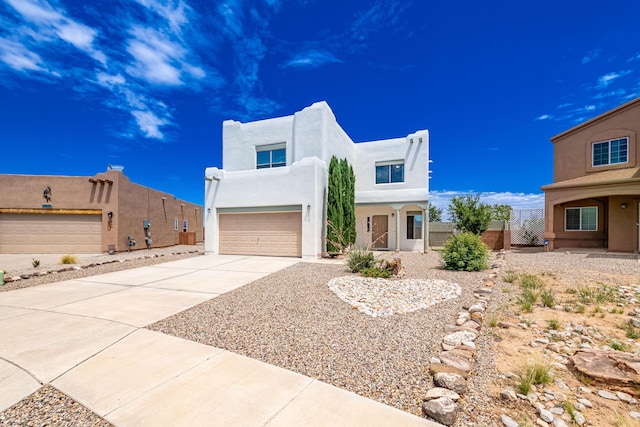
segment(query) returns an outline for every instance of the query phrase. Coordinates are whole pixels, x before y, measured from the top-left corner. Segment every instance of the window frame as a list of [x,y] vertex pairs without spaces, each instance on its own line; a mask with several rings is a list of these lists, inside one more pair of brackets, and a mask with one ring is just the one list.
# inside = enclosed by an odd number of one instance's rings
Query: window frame
[[[615,138],[594,142],[591,145],[591,166],[594,168],[621,165],[629,162],[629,137],[621,137],[619,138]],[[624,155],[624,161],[618,161],[614,162],[612,161],[613,155],[612,149],[613,143],[621,144],[619,143],[624,141],[625,148]],[[606,163],[601,163],[603,152],[597,149],[606,143]],[[618,144],[618,149],[616,154],[618,159],[622,157],[620,154],[621,151]],[[599,156],[595,155],[597,150],[600,152]],[[600,162],[596,164],[596,159]]]
[[[407,221],[406,236],[407,240],[421,240],[423,237],[423,233],[422,229],[423,225],[423,216],[422,212],[416,211],[409,211],[406,215]],[[415,217],[420,217],[420,225],[416,227]]]
[[179,231],[179,220],[176,218],[174,218],[174,231]]
[[[375,185],[397,184],[405,183],[404,164],[404,160],[396,160],[392,161],[384,161],[375,163]],[[401,180],[393,180],[393,173],[392,166],[402,166],[401,170],[402,174]],[[379,181],[378,168],[382,168],[386,167],[388,171],[386,175],[387,179],[386,181]]]
[[[286,166],[286,142],[281,143],[261,145],[257,145],[255,148],[256,155],[255,160],[256,169],[268,169]],[[258,158],[260,154],[265,152],[269,152],[269,163],[259,163]],[[274,162],[274,152],[282,150],[284,155],[284,161]]]
[[[566,232],[598,232],[598,219],[599,219],[597,206],[585,206],[583,207],[569,207],[565,208],[564,221],[564,228]],[[583,210],[588,209],[595,209],[595,221],[593,229],[587,229],[583,228]],[[578,224],[578,228],[568,228],[568,214],[570,210],[579,212],[578,218],[579,222]]]
[[188,221],[187,219],[183,219],[182,222],[183,232],[187,232],[188,230]]

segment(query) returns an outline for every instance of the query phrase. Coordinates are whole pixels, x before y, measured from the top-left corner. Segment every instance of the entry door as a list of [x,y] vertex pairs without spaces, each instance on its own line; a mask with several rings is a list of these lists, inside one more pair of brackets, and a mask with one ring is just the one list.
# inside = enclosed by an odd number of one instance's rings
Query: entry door
[[388,215],[373,215],[372,240],[372,248],[388,248]]

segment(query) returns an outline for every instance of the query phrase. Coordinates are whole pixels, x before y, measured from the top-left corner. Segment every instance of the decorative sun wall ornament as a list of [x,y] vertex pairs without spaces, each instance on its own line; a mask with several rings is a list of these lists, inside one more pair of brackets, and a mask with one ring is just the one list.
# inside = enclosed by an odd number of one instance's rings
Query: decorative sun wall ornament
[[51,200],[51,187],[49,186],[47,186],[43,192],[43,198],[47,201],[45,202],[50,202]]

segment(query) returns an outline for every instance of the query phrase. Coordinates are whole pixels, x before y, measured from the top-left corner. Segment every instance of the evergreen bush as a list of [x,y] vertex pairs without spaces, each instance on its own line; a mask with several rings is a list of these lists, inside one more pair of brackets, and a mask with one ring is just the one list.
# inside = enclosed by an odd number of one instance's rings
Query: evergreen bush
[[470,233],[462,233],[451,237],[446,243],[441,255],[444,264],[444,268],[448,270],[469,271],[480,271],[488,268],[489,251],[486,245],[482,241],[481,236]]

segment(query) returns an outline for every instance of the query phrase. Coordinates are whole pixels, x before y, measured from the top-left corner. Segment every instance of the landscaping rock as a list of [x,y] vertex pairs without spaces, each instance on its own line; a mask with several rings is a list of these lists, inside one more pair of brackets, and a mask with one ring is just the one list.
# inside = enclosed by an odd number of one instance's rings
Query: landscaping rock
[[440,363],[433,363],[429,365],[430,374],[435,375],[440,373],[455,374],[461,376],[465,380],[468,376],[468,372],[452,366],[446,364]]
[[467,389],[467,383],[465,378],[461,375],[455,373],[439,372],[434,375],[433,379],[435,384],[439,387],[446,388],[455,392],[459,394],[464,394]]
[[511,418],[505,415],[502,415],[501,418],[502,424],[503,422],[504,427],[517,427],[519,426],[518,422],[517,422]]
[[617,351],[606,351],[594,349],[581,349],[569,358],[575,369],[584,374],[597,380],[603,381],[608,385],[618,385],[629,386],[640,383],[640,356],[634,354]]
[[423,404],[423,410],[426,415],[445,425],[450,426],[454,424],[457,416],[457,408],[455,402],[451,399],[447,397],[442,397],[440,398],[428,401]]
[[435,387],[429,390],[428,390],[424,400],[432,400],[443,397],[448,397],[454,401],[458,401],[460,399],[460,395],[453,391],[446,388],[439,387]]

